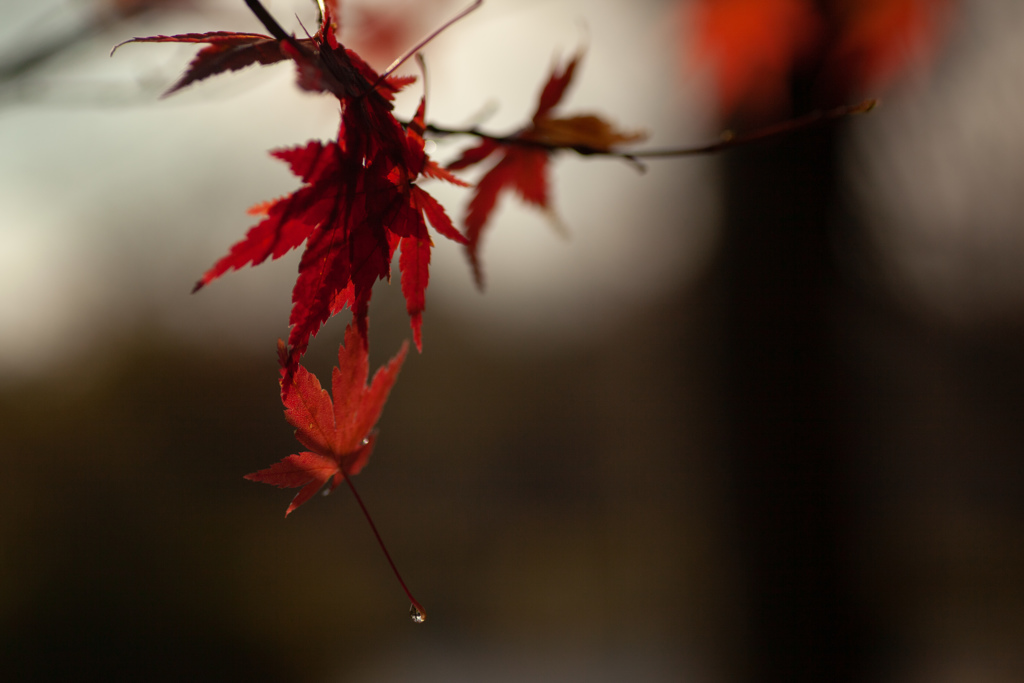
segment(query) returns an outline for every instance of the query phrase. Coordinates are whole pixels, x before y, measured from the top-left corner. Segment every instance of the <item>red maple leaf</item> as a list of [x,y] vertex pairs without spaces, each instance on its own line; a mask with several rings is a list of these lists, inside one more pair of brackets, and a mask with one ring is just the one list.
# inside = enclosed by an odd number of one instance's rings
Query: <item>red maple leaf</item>
[[399,262],[403,290],[417,348],[421,348],[422,311],[425,307],[425,291],[428,284],[431,240],[427,232],[427,220],[442,235],[462,244],[468,244],[467,240],[454,226],[444,209],[431,195],[415,184],[416,179],[422,176],[444,180],[462,186],[466,184],[428,158],[424,151],[425,109],[425,98],[422,98],[414,119],[407,129],[406,163],[404,167],[396,167],[392,179],[403,194],[403,200],[391,222],[391,231],[401,236],[401,254]]
[[270,484],[283,488],[301,488],[286,511],[286,516],[311,498],[331,479],[330,490],[336,488],[346,476],[358,474],[368,461],[377,436],[374,429],[406,355],[408,346],[406,341],[386,366],[380,368],[368,385],[368,356],[365,342],[357,325],[350,324],[346,331],[344,345],[339,348],[339,363],[332,373],[332,399],[314,375],[299,364],[288,382],[282,379],[282,397],[287,421],[294,427],[297,440],[309,450],[288,456],[266,469],[246,475],[246,479]]
[[287,59],[279,41],[267,35],[220,31],[222,32],[178,34],[170,36],[137,37],[115,46],[114,50],[127,43],[142,42],[178,42],[208,44],[199,51],[184,73],[174,85],[163,94],[164,98],[192,83],[226,71],[238,70],[253,64],[269,65]]
[[[399,86],[412,82],[406,77],[389,78],[378,83],[377,75],[355,52],[343,48],[336,39],[336,2],[326,2],[318,31],[314,36],[300,39],[283,33],[273,36],[261,34],[220,31],[131,38],[115,46],[111,54],[123,45],[131,43],[164,43],[168,42],[206,44],[197,54],[178,81],[163,95],[166,96],[190,84],[220,73],[237,70],[255,64],[269,65],[287,59],[295,60],[298,70],[298,83],[303,89],[322,92],[331,92],[341,99],[364,96],[379,103],[380,94],[389,99]],[[371,93],[371,83],[376,86]]]
[[637,141],[645,137],[639,133],[622,133],[600,117],[588,115],[554,119],[549,113],[561,100],[572,79],[582,55],[577,54],[560,70],[556,65],[543,89],[530,124],[507,138],[484,137],[477,146],[468,149],[456,160],[447,166],[448,170],[458,170],[481,162],[497,152],[502,158],[478,181],[465,218],[467,250],[477,284],[482,287],[483,279],[479,255],[479,245],[483,229],[496,205],[499,195],[506,190],[513,190],[526,202],[542,209],[549,209],[547,169],[550,155],[559,149],[572,149],[583,154],[609,151],[614,145]]
[[375,281],[390,279],[390,265],[395,251],[401,244],[402,256],[399,262],[415,343],[421,349],[421,328],[431,244],[424,216],[441,235],[465,243],[437,201],[413,183],[422,175],[460,182],[428,160],[423,151],[422,103],[411,133],[392,115],[392,95],[414,79],[406,77],[382,78],[354,52],[343,47],[336,39],[332,2],[325,3],[317,35],[300,40],[282,33],[279,37],[225,32],[137,38],[133,42],[175,42],[208,43],[170,92],[212,75],[252,64],[292,59],[298,66],[298,83],[303,89],[332,93],[340,101],[342,118],[337,140],[274,151],[272,155],[286,162],[305,185],[285,197],[259,205],[253,211],[266,217],[204,274],[195,287],[196,291],[230,270],[257,264],[305,244],[293,293],[286,366],[293,371],[313,337],[330,316],[349,307],[365,341],[369,301]]
[[[402,287],[417,349],[422,347],[422,318],[432,242],[427,230],[427,220],[439,234],[465,245],[466,241],[438,202],[415,182],[423,176],[464,184],[427,157],[423,150],[424,104],[422,100],[416,116],[406,132],[398,128],[399,142],[371,149],[365,138],[350,142],[352,126],[342,125],[340,141],[326,144],[312,142],[303,147],[276,151],[271,154],[289,164],[293,172],[304,180],[305,186],[283,199],[258,207],[267,217],[201,278],[197,289],[231,269],[277,257],[306,242],[293,295],[288,363],[297,363],[313,335],[329,317],[349,307],[365,337],[368,305],[375,281],[390,277],[390,264],[396,248],[401,248]],[[357,156],[348,150],[358,144],[363,154]]]

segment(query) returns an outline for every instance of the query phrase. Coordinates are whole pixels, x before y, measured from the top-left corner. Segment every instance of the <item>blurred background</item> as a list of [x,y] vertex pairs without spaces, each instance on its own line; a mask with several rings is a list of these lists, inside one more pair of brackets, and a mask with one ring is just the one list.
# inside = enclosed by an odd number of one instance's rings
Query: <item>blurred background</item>
[[[291,494],[240,478],[298,450],[278,399],[275,341],[285,335],[296,256],[233,273],[193,296],[192,283],[251,226],[245,207],[294,190],[295,178],[266,151],[334,135],[338,113],[331,99],[299,93],[288,64],[222,75],[160,100],[196,52],[187,45],[113,45],[134,36],[218,30],[263,31],[241,0],[0,0],[0,667],[12,681],[139,680],[166,681],[877,681],[897,683],[1000,683],[1024,680],[1024,139],[1024,6],[1014,0],[643,0],[491,0],[427,47],[429,120],[511,132],[530,116],[553,61],[586,44],[588,53],[560,112],[599,113],[625,129],[646,129],[651,147],[697,144],[825,106],[881,95],[877,111],[775,141],[706,158],[651,160],[645,174],[619,161],[563,155],[552,166],[554,208],[572,235],[561,239],[546,217],[504,197],[481,247],[488,289],[477,292],[462,251],[438,240],[424,321],[424,354],[409,357],[382,417],[376,453],[356,483],[429,621],[414,627],[403,596],[352,498],[343,489],[283,519]],[[380,67],[462,7],[455,0],[344,2],[342,40]],[[398,282],[378,285],[373,304],[371,364],[381,365],[410,334]],[[325,378],[344,332],[345,317],[330,322],[312,344],[305,364]],[[313,2],[274,0],[264,3],[288,30],[316,27]],[[455,218],[464,216],[466,190],[430,185]],[[446,162],[462,149],[458,140],[438,140],[433,156]],[[421,91],[416,84],[397,106],[410,116]]]

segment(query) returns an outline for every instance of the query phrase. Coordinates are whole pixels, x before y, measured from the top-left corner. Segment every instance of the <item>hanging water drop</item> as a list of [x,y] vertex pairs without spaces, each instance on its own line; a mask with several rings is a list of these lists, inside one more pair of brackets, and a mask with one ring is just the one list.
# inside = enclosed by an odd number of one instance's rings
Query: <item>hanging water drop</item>
[[420,606],[413,602],[410,606],[409,614],[413,622],[419,624],[424,623],[426,619],[426,613]]

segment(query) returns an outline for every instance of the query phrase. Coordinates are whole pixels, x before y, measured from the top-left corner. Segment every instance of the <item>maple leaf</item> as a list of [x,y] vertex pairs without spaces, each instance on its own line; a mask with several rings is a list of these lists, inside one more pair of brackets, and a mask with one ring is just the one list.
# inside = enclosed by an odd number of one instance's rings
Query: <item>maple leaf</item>
[[416,179],[423,176],[444,180],[457,185],[468,185],[428,158],[424,151],[425,97],[421,101],[414,118],[406,132],[408,144],[405,172],[411,176],[394,178],[405,197],[391,223],[391,230],[401,237],[401,254],[399,262],[403,290],[417,348],[422,348],[422,313],[425,307],[425,291],[428,283],[431,241],[426,226],[427,221],[442,235],[461,244],[468,244],[468,240],[456,229],[444,209],[431,195],[414,183]]
[[424,308],[431,243],[426,227],[427,219],[442,236],[466,243],[436,200],[414,183],[421,176],[462,183],[427,158],[423,150],[423,101],[410,134],[393,115],[391,99],[398,90],[416,79],[409,77],[381,77],[359,55],[340,44],[336,38],[335,2],[321,3],[321,23],[316,35],[299,40],[284,33],[268,15],[260,17],[275,36],[222,32],[137,38],[127,42],[181,42],[206,44],[168,94],[217,73],[289,59],[296,63],[298,85],[305,90],[330,93],[339,99],[341,116],[337,140],[271,152],[303,180],[303,187],[280,199],[262,203],[249,211],[264,217],[199,279],[194,292],[231,270],[261,263],[305,244],[292,297],[286,366],[294,372],[311,339],[331,316],[349,307],[365,342],[370,295],[375,281],[390,279],[392,257],[401,244],[402,284],[416,347],[422,349],[422,312]]
[[479,180],[468,206],[465,218],[467,251],[477,285],[482,288],[483,278],[479,254],[481,235],[501,193],[507,190],[514,190],[524,202],[549,211],[548,164],[550,156],[559,149],[571,149],[583,154],[608,152],[616,145],[642,140],[644,134],[620,132],[600,117],[592,115],[556,118],[550,112],[561,100],[573,77],[582,55],[578,53],[561,69],[555,66],[541,93],[530,124],[507,138],[484,137],[477,145],[464,151],[460,157],[447,166],[448,170],[462,169],[481,162],[493,155],[500,155],[499,160]]
[[[427,229],[428,221],[440,235],[466,245],[467,239],[456,229],[441,205],[415,182],[423,176],[465,185],[426,156],[423,137],[425,100],[421,100],[417,113],[407,131],[397,130],[402,139],[375,147],[363,136],[354,141],[344,133],[357,128],[343,122],[338,144],[311,143],[303,148],[275,152],[309,185],[270,207],[268,217],[206,274],[200,284],[204,284],[228,269],[284,252],[307,239],[293,295],[289,342],[291,363],[297,363],[312,336],[329,317],[348,307],[365,337],[368,305],[375,281],[390,278],[390,265],[396,249],[401,248],[399,267],[415,344],[422,350],[422,322],[432,242]],[[389,114],[377,128],[395,120]]]
[[208,45],[199,51],[179,80],[162,95],[165,97],[195,82],[226,71],[238,70],[253,64],[269,65],[287,59],[288,55],[283,52],[280,41],[262,34],[227,32],[218,32],[181,34],[169,36],[163,35],[133,38],[116,46],[111,54],[124,44],[131,43],[160,43],[169,42],[204,43]]
[[131,38],[115,46],[111,54],[128,43],[180,43],[207,44],[197,54],[178,81],[164,93],[165,97],[193,83],[224,72],[238,70],[254,64],[268,65],[288,59],[295,61],[298,69],[298,84],[302,89],[319,92],[332,92],[341,99],[357,96],[373,100],[380,106],[381,99],[390,100],[398,89],[412,81],[407,77],[390,77],[379,82],[376,74],[356,53],[341,46],[335,37],[336,24],[334,18],[336,3],[328,2],[324,5],[319,29],[315,35],[300,39],[286,34],[278,27],[280,34],[269,36],[263,34],[221,31]]
[[387,365],[380,368],[368,385],[369,364],[365,341],[357,325],[350,324],[346,330],[344,345],[339,348],[339,364],[333,369],[331,385],[333,400],[314,375],[299,364],[288,381],[282,380],[282,400],[287,421],[294,427],[297,440],[309,450],[288,456],[268,468],[246,475],[246,479],[270,484],[283,488],[301,488],[286,510],[286,516],[310,499],[329,481],[332,492],[347,476],[358,474],[369,460],[377,435],[373,430],[406,356],[408,343],[404,342],[400,349]]

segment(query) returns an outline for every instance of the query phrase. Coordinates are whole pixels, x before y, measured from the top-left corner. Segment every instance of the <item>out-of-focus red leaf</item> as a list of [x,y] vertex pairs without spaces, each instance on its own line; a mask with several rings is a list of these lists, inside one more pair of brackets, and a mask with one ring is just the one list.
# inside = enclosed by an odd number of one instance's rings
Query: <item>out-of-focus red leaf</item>
[[349,2],[347,6],[350,18],[347,23],[352,45],[372,64],[387,64],[397,55],[402,53],[415,43],[437,19],[439,9],[450,0],[376,0],[372,2]]
[[684,0],[681,5],[689,10],[681,15],[692,24],[693,39],[687,46],[685,60],[690,67],[706,68],[713,74],[719,110],[726,117],[739,113],[756,118],[779,114],[787,106],[792,76],[801,68],[805,75],[816,74],[815,95],[821,104],[831,106],[850,97],[885,88],[912,64],[925,64],[933,57],[947,28],[955,0],[749,0]]
[[333,478],[332,490],[347,476],[356,475],[367,462],[374,444],[375,435],[372,431],[380,415],[406,355],[408,346],[405,342],[394,358],[377,372],[368,385],[368,356],[365,341],[356,325],[352,324],[346,330],[345,341],[339,350],[339,362],[332,372],[332,399],[322,387],[317,378],[300,365],[282,383],[282,397],[287,421],[294,427],[297,440],[310,450],[288,456],[266,469],[247,475],[247,479],[275,485],[281,488],[301,488],[287,509],[286,516],[312,497],[327,482]]
[[728,116],[742,107],[756,115],[775,113],[788,107],[788,78],[793,67],[811,51],[822,36],[823,25],[810,0],[693,0],[689,18],[692,23],[693,38],[684,59],[687,63],[700,69],[707,68],[714,78],[718,110]]
[[469,148],[462,152],[459,158],[447,165],[448,170],[458,170],[466,168],[482,161],[493,153],[501,148],[501,144],[495,140],[488,138],[483,138],[475,147]]
[[465,219],[468,255],[477,285],[483,287],[483,274],[479,256],[480,242],[484,228],[496,204],[500,193],[507,189],[516,189],[525,201],[542,208],[547,207],[547,164],[548,154],[545,150],[508,146],[499,162],[481,178],[469,203]]
[[377,63],[381,60],[385,60],[409,47],[417,37],[415,29],[418,23],[417,18],[410,15],[408,11],[399,11],[394,8],[369,7],[360,5],[355,7],[353,21],[359,47],[373,63]]
[[829,57],[828,77],[842,84],[847,91],[863,92],[886,88],[911,65],[929,63],[936,52],[949,24],[952,8],[951,0],[838,0],[839,10],[844,29]]
[[582,53],[577,53],[560,71],[556,62],[553,68],[552,72],[540,95],[533,119],[535,123],[540,119],[544,117],[560,102],[572,80],[577,66],[582,57]]

